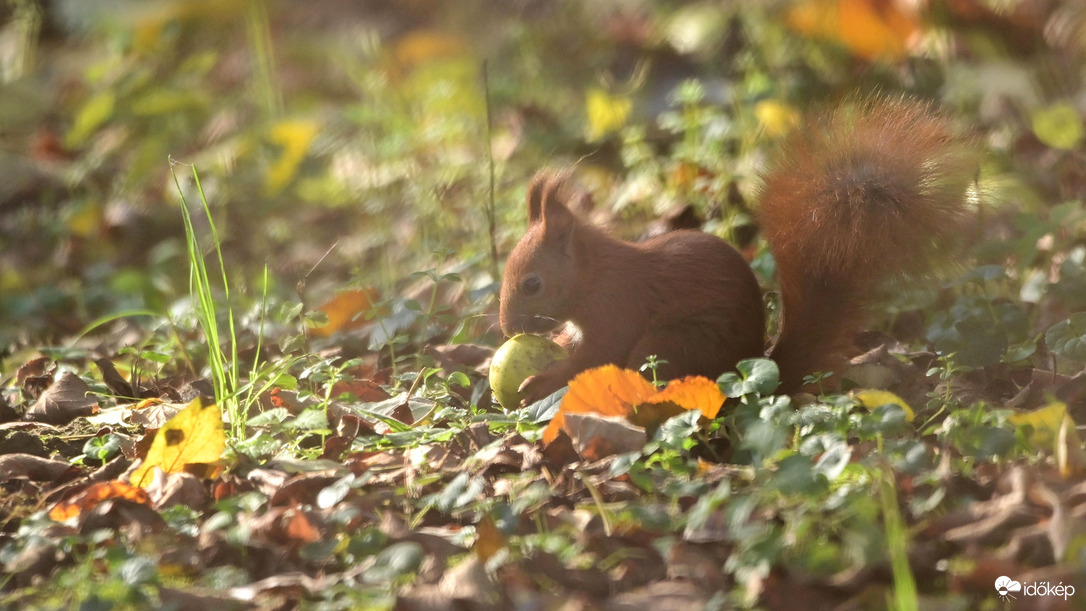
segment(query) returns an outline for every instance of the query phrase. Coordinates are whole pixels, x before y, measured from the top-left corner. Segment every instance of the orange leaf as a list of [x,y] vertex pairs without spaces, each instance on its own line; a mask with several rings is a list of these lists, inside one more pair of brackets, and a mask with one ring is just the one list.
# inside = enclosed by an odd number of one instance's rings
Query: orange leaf
[[141,410],[152,406],[164,404],[164,400],[156,397],[152,397],[141,400],[132,407],[133,410]]
[[321,534],[306,514],[299,511],[291,511],[286,519],[286,535],[292,540],[303,543],[313,543],[322,539]]
[[564,424],[564,413],[590,413],[608,416],[628,416],[636,405],[642,404],[656,393],[652,384],[635,371],[620,368],[613,364],[584,371],[571,380],[567,394],[563,398],[559,411],[544,432],[543,438],[546,443],[552,442]]
[[789,24],[795,29],[807,35],[833,40],[846,47],[855,54],[869,60],[884,57],[898,60],[906,55],[908,41],[920,27],[913,16],[901,10],[894,0],[808,0],[795,8],[788,16]]
[[705,417],[710,419],[715,418],[725,399],[716,382],[701,376],[689,376],[680,380],[674,380],[647,402],[651,404],[672,403],[686,410],[700,410]]
[[279,387],[274,387],[269,392],[266,397],[268,403],[274,408],[283,408],[293,415],[298,415],[306,408],[306,404],[299,400],[296,392],[285,390]]
[[76,496],[68,500],[57,503],[49,512],[49,517],[56,521],[64,521],[92,510],[103,501],[115,498],[121,498],[146,505],[150,505],[150,499],[148,495],[143,489],[121,481],[109,481],[94,484]]
[[565,426],[565,413],[590,413],[605,416],[616,416],[625,418],[640,426],[651,427],[676,414],[676,409],[701,411],[706,418],[715,418],[726,399],[715,382],[705,377],[693,376],[671,381],[665,389],[659,391],[637,372],[611,365],[585,371],[573,379],[556,415],[544,432],[543,440],[549,444]]
[[395,61],[404,68],[410,68],[423,63],[461,55],[467,50],[468,46],[464,40],[454,35],[435,30],[422,29],[414,31],[403,36],[396,42],[393,53]]
[[325,313],[328,319],[327,324],[312,329],[312,334],[317,337],[328,337],[339,331],[345,331],[363,326],[367,322],[364,314],[374,309],[374,302],[378,296],[376,290],[369,288],[342,292],[341,292],[317,309]]

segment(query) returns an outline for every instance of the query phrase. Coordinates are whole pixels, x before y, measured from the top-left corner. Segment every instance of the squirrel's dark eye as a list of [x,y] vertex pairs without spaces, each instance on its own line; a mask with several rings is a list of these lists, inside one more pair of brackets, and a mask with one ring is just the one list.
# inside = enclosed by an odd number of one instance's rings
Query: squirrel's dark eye
[[522,279],[519,288],[521,293],[525,296],[531,297],[539,293],[543,287],[543,282],[541,277],[537,274],[531,274]]

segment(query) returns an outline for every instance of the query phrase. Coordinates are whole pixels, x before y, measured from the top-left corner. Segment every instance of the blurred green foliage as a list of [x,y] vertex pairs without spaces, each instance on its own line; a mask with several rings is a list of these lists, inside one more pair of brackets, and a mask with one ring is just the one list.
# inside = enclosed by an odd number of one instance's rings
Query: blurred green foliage
[[[936,313],[927,339],[968,367],[1031,357],[1026,343],[1082,306],[1083,183],[1077,161],[1081,148],[1081,14],[1053,6],[1047,29],[1025,19],[1016,6],[965,13],[935,1],[917,17],[878,4],[813,1],[721,5],[709,2],[440,2],[366,3],[205,0],[134,1],[13,0],[7,4],[0,111],[0,351],[64,341],[101,316],[132,310],[183,314],[188,293],[178,193],[169,180],[171,163],[192,164],[201,174],[239,300],[251,302],[266,290],[273,305],[302,301],[308,311],[345,286],[374,288],[390,305],[434,302],[411,294],[413,272],[456,273],[461,289],[443,295],[447,337],[487,336],[495,281],[489,248],[506,253],[524,228],[523,188],[540,166],[574,164],[618,232],[631,237],[669,206],[689,203],[715,232],[751,249],[754,268],[771,284],[773,259],[756,235],[757,173],[776,138],[804,122],[804,112],[875,91],[929,98],[956,115],[986,153],[975,196],[980,217],[974,255],[1003,276]],[[435,334],[434,317],[399,326],[419,340]],[[496,200],[496,236],[487,229],[486,201]],[[488,161],[492,153],[497,181],[489,194]],[[483,90],[482,63],[487,62],[489,92]],[[493,124],[487,140],[487,97]]]

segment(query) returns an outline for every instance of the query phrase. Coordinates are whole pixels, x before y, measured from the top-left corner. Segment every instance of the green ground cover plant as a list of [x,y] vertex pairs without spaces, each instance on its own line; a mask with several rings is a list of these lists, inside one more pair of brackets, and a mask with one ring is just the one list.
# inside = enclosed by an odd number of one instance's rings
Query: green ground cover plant
[[[1086,12],[1074,3],[931,2],[914,11],[876,0],[720,2],[280,2],[268,0],[10,0],[0,7],[0,458],[0,608],[267,608],[372,609],[641,608],[1076,608],[1086,605],[1086,455],[1080,432],[1086,417],[1086,182],[1082,175]],[[811,112],[874,92],[929,100],[947,112],[983,153],[971,198],[969,249],[953,268],[922,286],[892,287],[847,371],[815,372],[805,393],[778,395],[779,371],[768,359],[749,360],[714,382],[727,401],[711,418],[695,407],[617,420],[567,414],[566,433],[544,440],[562,395],[526,407],[500,408],[488,388],[488,359],[502,342],[496,303],[503,259],[524,232],[526,184],[539,168],[573,165],[596,205],[583,213],[632,240],[663,219],[686,218],[740,248],[762,282],[773,333],[778,313],[775,261],[757,227],[758,174],[776,144]],[[214,442],[223,444],[216,460],[189,459]],[[1003,576],[1023,587],[1005,594],[994,586]]]

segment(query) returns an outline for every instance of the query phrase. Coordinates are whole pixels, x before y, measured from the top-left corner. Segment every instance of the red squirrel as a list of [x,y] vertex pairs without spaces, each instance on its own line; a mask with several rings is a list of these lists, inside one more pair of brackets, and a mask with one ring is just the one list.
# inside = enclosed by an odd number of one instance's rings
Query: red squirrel
[[[949,120],[922,102],[879,98],[840,108],[798,130],[786,140],[764,175],[758,219],[776,260],[782,310],[779,336],[768,354],[780,367],[783,393],[799,391],[806,375],[838,366],[880,285],[894,277],[922,275],[938,266],[941,248],[963,232],[968,190],[977,166],[964,140],[955,137]],[[700,374],[714,379],[744,358],[765,356],[765,314],[760,287],[749,265],[737,251],[720,238],[696,231],[680,230],[637,243],[623,242],[576,218],[569,207],[585,196],[572,186],[568,172],[541,171],[532,180],[527,195],[529,228],[508,258],[501,289],[500,320],[504,334],[550,332],[568,320],[580,331],[578,338],[565,333],[559,340],[571,348],[570,357],[527,379],[521,389],[525,405],[551,394],[584,369],[611,364],[637,369],[652,355],[665,362],[657,371],[663,379]]]

